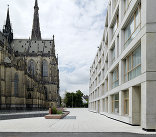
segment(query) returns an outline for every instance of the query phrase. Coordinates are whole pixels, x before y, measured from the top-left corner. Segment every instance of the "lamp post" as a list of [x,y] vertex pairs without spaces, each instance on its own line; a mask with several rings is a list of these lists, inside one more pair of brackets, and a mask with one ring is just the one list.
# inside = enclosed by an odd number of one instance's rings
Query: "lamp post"
[[73,107],[73,93],[72,95],[72,109]]

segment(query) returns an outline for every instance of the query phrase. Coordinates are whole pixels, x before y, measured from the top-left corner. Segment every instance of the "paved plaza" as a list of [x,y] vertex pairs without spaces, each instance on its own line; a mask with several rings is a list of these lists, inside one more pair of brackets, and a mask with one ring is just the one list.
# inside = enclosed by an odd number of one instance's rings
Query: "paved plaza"
[[127,124],[122,123],[115,120],[110,119],[102,115],[95,113],[89,112],[88,109],[77,108],[73,109],[66,109],[70,111],[70,113],[66,118],[59,120],[48,120],[43,117],[33,118],[18,119],[12,120],[1,120],[0,123],[0,132],[53,132],[57,133],[64,132],[76,132],[74,133],[81,132],[93,132],[91,133],[98,132],[108,132],[106,133],[112,132],[116,133],[117,132],[119,133],[124,132],[134,133],[145,134],[156,134],[155,132],[146,132],[142,130],[140,126],[131,126]]
[[77,133],[79,132],[75,133],[69,133],[65,132],[67,133],[0,133],[0,137],[155,137],[155,135],[145,135],[141,134],[127,133],[105,133],[99,132],[101,133],[97,132],[99,133],[79,133],[81,132]]

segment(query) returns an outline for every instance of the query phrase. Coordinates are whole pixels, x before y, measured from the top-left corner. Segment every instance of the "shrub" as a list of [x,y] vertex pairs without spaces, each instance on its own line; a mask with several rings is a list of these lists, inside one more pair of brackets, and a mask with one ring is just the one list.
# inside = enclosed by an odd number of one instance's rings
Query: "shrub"
[[52,107],[52,114],[57,114],[57,110],[56,107]]
[[57,114],[63,114],[63,112],[59,110],[58,109]]
[[51,112],[52,110],[52,114],[63,114],[63,109],[57,109],[56,107],[52,107]]

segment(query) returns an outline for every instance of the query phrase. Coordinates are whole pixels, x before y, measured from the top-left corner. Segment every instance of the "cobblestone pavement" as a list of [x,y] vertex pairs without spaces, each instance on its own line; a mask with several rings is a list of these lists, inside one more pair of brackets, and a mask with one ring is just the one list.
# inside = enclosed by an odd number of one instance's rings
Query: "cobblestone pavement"
[[[64,132],[76,132],[74,133],[80,132],[106,132],[112,132],[116,133],[116,132],[120,133],[120,132],[124,133],[124,132],[144,134],[156,134],[156,132],[146,132],[142,130],[140,126],[131,126],[127,124],[110,119],[102,115],[94,113],[88,111],[88,109],[77,108],[75,109],[67,109],[71,112],[70,113],[65,119],[57,120],[50,120],[43,118],[45,117],[33,118],[18,119],[12,120],[4,120],[0,121],[0,132],[53,132],[57,133]],[[99,133],[99,137],[101,134]],[[130,134],[129,134],[130,136],[132,135]]]

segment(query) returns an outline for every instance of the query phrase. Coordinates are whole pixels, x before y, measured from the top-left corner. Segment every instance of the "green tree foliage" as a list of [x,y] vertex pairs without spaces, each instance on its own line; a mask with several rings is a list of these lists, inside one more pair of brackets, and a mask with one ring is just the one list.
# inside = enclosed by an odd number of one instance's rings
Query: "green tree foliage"
[[77,91],[76,92],[76,106],[78,107],[82,107],[83,103],[82,98],[83,97],[83,93],[79,90]]
[[83,105],[82,96],[83,98],[83,93],[79,90],[77,91],[75,92],[77,93],[71,92],[73,93],[67,92],[66,92],[64,100],[64,102],[66,105],[66,107],[82,107]]

